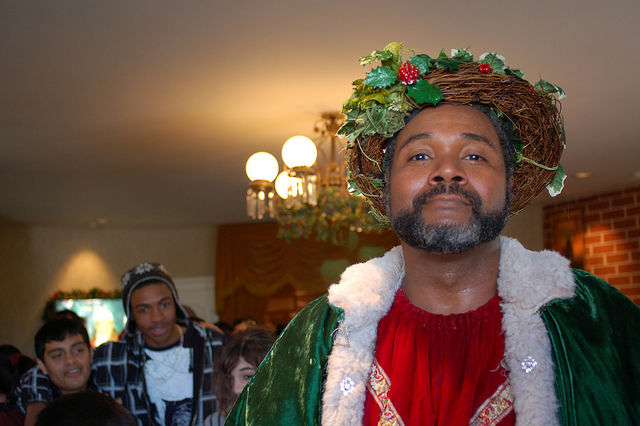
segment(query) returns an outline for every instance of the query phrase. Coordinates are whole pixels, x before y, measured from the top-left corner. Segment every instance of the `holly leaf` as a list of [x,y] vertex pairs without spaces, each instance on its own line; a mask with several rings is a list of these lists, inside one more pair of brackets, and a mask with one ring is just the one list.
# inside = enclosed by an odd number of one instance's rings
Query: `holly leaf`
[[520,79],[524,80],[525,76],[524,72],[518,69],[512,69],[508,67],[506,67],[505,70],[505,74],[516,77]]
[[452,59],[439,59],[435,61],[437,69],[438,68],[444,69],[448,71],[453,71],[459,69],[459,65],[457,61]]
[[422,75],[426,74],[430,70],[431,64],[433,60],[429,56],[424,54],[419,54],[421,55],[416,55],[410,58],[407,62],[415,66],[419,69],[419,74]]
[[426,80],[420,80],[413,85],[407,87],[407,93],[409,96],[411,98],[419,104],[429,103],[436,105],[444,95],[442,89],[435,85],[430,83]]
[[364,84],[376,88],[384,88],[390,86],[396,81],[397,75],[394,71],[387,67],[380,66],[374,69],[367,73],[367,77],[364,81]]
[[461,62],[472,62],[474,58],[472,54],[465,49],[461,48],[456,50],[452,50],[451,57],[453,59],[455,59]]
[[448,57],[446,53],[445,52],[444,48],[442,48],[440,53],[437,59],[440,60],[448,59]]
[[364,56],[360,58],[360,64],[363,66],[376,61],[382,61],[391,58],[393,55],[393,53],[387,50],[381,51],[373,51],[370,55]]
[[554,197],[561,193],[564,186],[564,182],[567,176],[565,171],[563,167],[559,164],[555,174],[551,182],[547,185],[547,189],[550,195]]
[[566,95],[563,89],[551,83],[544,80],[545,79],[541,79],[533,86],[537,89],[545,93],[549,94],[556,93],[559,95],[558,99],[563,99]]
[[481,63],[489,64],[494,72],[504,74],[506,66],[504,59],[504,57],[495,53],[491,52],[492,53],[486,53],[480,56],[479,61]]

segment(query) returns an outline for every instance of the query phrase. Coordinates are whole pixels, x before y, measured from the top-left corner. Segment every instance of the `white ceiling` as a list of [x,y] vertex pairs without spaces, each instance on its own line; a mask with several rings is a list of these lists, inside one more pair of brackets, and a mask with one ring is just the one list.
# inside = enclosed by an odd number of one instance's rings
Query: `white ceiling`
[[406,46],[434,56],[443,48],[467,47],[477,56],[488,50],[505,55],[508,65],[522,69],[532,82],[542,77],[564,88],[568,96],[562,104],[569,144],[562,162],[569,175],[582,171],[594,172],[593,179],[568,178],[564,198],[640,184],[636,175],[640,169],[640,24],[640,3],[636,0],[505,1],[501,0],[432,2],[422,0],[366,1],[145,0],[131,1],[64,0],[0,0],[0,223],[87,226],[99,218],[108,218],[110,226],[186,226],[247,221],[244,198],[248,181],[244,171],[245,160],[255,151],[266,149],[278,157],[283,141],[296,134],[313,135],[313,125],[321,112],[338,110],[349,93],[351,81],[364,75],[357,58],[394,41],[403,41]]

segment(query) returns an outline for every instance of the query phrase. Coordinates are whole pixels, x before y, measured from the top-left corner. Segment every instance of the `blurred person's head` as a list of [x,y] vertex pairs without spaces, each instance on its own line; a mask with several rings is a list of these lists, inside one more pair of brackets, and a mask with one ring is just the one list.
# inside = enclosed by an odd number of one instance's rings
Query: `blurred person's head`
[[0,402],[4,401],[17,384],[20,378],[26,371],[35,366],[35,362],[30,358],[22,354],[19,349],[11,345],[6,344],[4,345],[0,345]]
[[43,325],[37,333],[35,337],[36,362],[41,370],[60,390],[64,394],[85,390],[91,373],[91,365],[93,358],[93,352],[87,332],[83,324],[76,320],[63,318],[53,320]]
[[50,403],[39,413],[36,426],[135,426],[136,423],[132,415],[121,405],[108,396],[92,390],[86,390],[79,392],[61,396]]
[[219,410],[227,415],[235,401],[269,351],[276,339],[275,333],[263,328],[255,327],[233,333],[221,349],[215,361],[214,389],[220,406]]

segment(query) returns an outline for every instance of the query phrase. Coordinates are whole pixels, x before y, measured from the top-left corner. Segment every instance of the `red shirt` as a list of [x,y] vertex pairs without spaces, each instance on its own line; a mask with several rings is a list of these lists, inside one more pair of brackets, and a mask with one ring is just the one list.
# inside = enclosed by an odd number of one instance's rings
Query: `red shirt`
[[513,399],[509,388],[508,373],[504,359],[504,338],[501,328],[502,314],[500,308],[500,299],[497,295],[477,310],[461,314],[443,315],[432,314],[422,310],[411,304],[402,290],[398,290],[390,311],[379,323],[374,365],[369,381],[363,421],[364,425],[392,424],[421,425],[514,425]]

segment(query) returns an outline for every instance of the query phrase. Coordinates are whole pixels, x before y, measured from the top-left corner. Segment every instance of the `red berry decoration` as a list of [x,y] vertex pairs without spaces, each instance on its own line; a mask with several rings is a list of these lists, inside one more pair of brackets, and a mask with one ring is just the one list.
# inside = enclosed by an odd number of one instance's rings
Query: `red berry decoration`
[[485,74],[489,74],[492,70],[492,69],[491,65],[484,63],[479,65],[479,72]]
[[411,85],[415,83],[419,77],[419,70],[416,66],[409,63],[410,62],[406,62],[399,68],[398,75],[401,80],[402,84],[407,85]]

